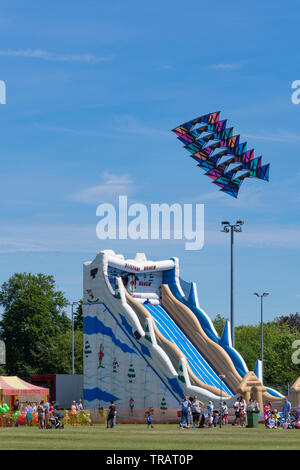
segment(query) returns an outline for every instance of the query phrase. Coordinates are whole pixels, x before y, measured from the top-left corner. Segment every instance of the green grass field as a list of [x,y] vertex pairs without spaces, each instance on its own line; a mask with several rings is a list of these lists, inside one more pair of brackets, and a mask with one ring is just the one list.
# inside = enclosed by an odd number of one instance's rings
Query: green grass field
[[40,430],[35,427],[0,428],[1,450],[21,450],[25,449],[54,450],[112,450],[211,450],[215,449],[222,450],[236,449],[251,450],[300,449],[300,430],[267,429],[262,425],[257,428],[251,429],[228,426],[223,428],[179,430],[178,425],[156,425],[154,429],[147,429],[145,425],[128,425],[118,425],[113,429],[106,429],[105,425],[83,426],[74,427],[68,426],[62,430]]

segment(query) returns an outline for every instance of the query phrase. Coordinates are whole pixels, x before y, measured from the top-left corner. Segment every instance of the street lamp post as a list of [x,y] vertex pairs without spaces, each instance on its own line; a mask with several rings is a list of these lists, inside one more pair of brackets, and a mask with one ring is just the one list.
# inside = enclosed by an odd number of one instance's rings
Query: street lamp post
[[241,228],[244,223],[245,222],[241,220],[237,220],[235,224],[231,224],[231,223],[227,221],[223,221],[222,224],[223,228],[220,232],[229,233],[230,231],[230,255],[231,261],[230,266],[231,264],[230,285],[230,312],[231,334],[233,348],[235,343],[234,338],[234,256],[233,258],[234,250],[233,252],[234,246],[234,232],[242,232],[242,228]]
[[220,381],[220,410],[219,426],[222,427],[223,414],[222,409],[222,389],[223,379],[225,379],[226,375],[219,375]]
[[266,292],[265,292],[262,294],[255,293],[252,295],[257,295],[255,296],[260,297],[261,309],[261,356],[262,370],[262,374],[261,381],[263,384],[263,297],[267,296],[270,294]]

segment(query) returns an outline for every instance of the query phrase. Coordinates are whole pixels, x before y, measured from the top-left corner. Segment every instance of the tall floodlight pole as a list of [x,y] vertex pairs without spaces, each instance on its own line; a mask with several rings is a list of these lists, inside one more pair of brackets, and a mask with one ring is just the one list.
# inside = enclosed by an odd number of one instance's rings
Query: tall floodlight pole
[[237,220],[235,224],[231,224],[231,223],[227,221],[223,221],[222,224],[223,228],[222,228],[221,232],[228,233],[230,232],[230,256],[231,260],[230,265],[231,266],[230,271],[231,271],[230,278],[230,314],[231,332],[232,346],[234,347],[235,342],[234,337],[234,232],[242,232],[242,228],[241,228],[244,223],[245,222],[241,220]]
[[266,292],[265,292],[262,294],[255,293],[252,295],[257,295],[255,296],[260,297],[261,311],[261,355],[262,373],[261,382],[263,383],[263,345],[263,297],[264,297],[270,294]]

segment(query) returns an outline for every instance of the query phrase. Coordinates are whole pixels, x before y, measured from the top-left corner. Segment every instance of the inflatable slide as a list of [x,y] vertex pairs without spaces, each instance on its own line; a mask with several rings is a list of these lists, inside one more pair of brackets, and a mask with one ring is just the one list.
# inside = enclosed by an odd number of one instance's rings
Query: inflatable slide
[[84,264],[84,395],[85,407],[93,409],[107,408],[109,401],[113,400],[116,404],[119,418],[127,420],[143,419],[146,408],[152,408],[156,418],[167,419],[175,418],[179,403],[185,395],[198,397],[204,402],[212,401],[217,405],[221,399],[231,406],[237,394],[244,394],[247,400],[252,396],[262,405],[264,399],[272,398],[273,402],[281,403],[283,396],[277,391],[264,387],[260,378],[260,361],[254,371],[249,371],[244,360],[232,346],[229,321],[225,326],[222,336],[218,336],[211,320],[200,307],[195,283],[188,283],[180,279],[178,258],[150,262],[143,253],[137,253],[135,259],[126,259],[110,250],[106,250],[99,253],[93,261]]

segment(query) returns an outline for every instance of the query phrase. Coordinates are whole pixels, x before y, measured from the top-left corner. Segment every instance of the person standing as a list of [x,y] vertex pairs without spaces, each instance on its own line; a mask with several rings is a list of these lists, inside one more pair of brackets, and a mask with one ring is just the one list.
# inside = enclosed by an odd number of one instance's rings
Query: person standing
[[83,409],[83,406],[82,399],[79,399],[78,404],[77,410],[78,409],[80,411],[84,410]]
[[45,426],[46,428],[49,422],[49,417],[50,405],[48,401],[44,403],[44,411],[45,417],[44,415],[45,424],[44,422]]
[[20,404],[18,399],[14,402],[13,407],[13,412],[19,411],[20,409]]
[[265,424],[267,427],[270,418],[271,416],[271,412],[272,406],[271,402],[267,400],[264,406],[264,414]]
[[45,425],[45,418],[44,405],[44,401],[42,400],[38,406],[37,410],[38,414],[38,425],[39,429],[44,429]]
[[206,420],[210,423],[212,418],[214,409],[214,405],[212,401],[209,401],[207,407],[208,419]]
[[283,408],[282,406],[283,412],[283,418],[286,422],[288,421],[291,408],[291,403],[289,402],[287,397],[285,397],[283,403]]
[[239,408],[240,420],[240,425],[242,426],[246,426],[247,424],[247,417],[246,410],[247,406],[246,401],[243,397],[244,396],[240,396],[240,404]]
[[154,428],[152,421],[151,412],[151,408],[150,408],[146,411],[145,415],[146,415],[147,428],[149,429],[150,427],[153,428]]
[[235,402],[233,406],[235,414],[235,418],[233,423],[231,424],[234,425],[240,424],[240,398],[238,397]]
[[192,417],[193,423],[194,425],[198,425],[199,426],[201,410],[201,406],[203,406],[203,403],[199,401],[198,397],[196,396],[195,395],[191,404]]
[[77,413],[76,401],[74,399],[71,406],[71,413],[72,415],[76,415]]
[[114,426],[114,420],[116,409],[116,407],[113,401],[110,401],[110,404],[108,409],[107,422],[107,428],[113,428]]
[[227,425],[228,423],[228,407],[225,401],[224,401],[222,405],[222,424]]
[[189,427],[190,421],[190,413],[191,403],[187,396],[185,396],[181,403],[181,420],[186,422],[187,427]]

